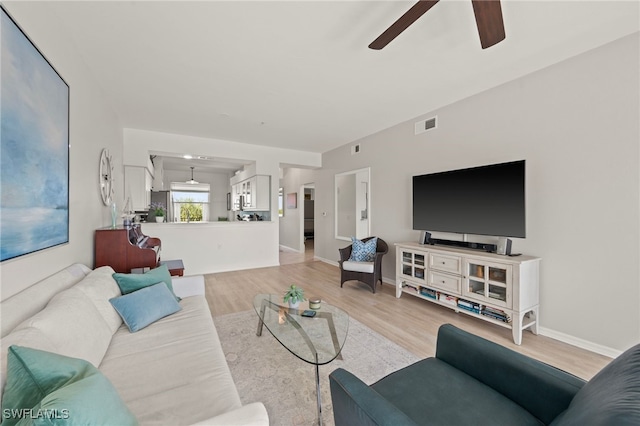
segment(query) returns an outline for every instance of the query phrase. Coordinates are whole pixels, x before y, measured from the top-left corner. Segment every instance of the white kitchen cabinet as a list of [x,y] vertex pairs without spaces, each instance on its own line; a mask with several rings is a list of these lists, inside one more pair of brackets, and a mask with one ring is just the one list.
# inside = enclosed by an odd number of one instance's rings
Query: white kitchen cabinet
[[153,177],[149,170],[145,167],[133,166],[125,166],[124,183],[125,181],[125,198],[130,196],[131,207],[133,211],[146,211],[149,209],[150,201],[150,192],[152,188],[153,181]]
[[233,211],[266,211],[270,210],[270,176],[266,175],[255,175],[232,186]]

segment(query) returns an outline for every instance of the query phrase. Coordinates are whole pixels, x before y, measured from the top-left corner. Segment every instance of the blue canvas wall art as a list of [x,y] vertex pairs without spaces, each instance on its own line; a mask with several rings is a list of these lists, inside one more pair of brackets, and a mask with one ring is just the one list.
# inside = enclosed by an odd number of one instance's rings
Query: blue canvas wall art
[[26,36],[3,8],[0,19],[0,261],[6,260],[68,242],[69,238],[69,87],[56,71]]

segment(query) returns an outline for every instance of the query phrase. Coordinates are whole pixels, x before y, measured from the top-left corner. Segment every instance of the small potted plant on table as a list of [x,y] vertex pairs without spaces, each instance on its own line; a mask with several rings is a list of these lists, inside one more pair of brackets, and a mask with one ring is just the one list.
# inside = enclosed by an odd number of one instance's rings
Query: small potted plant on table
[[301,301],[307,300],[304,297],[304,290],[296,285],[291,285],[285,293],[284,298],[284,302],[289,304],[289,307],[293,309],[297,309]]

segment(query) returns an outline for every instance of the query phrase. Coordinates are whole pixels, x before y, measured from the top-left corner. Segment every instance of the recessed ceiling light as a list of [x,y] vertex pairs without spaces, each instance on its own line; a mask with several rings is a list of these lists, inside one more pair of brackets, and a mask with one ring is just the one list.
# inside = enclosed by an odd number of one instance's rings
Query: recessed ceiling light
[[193,157],[192,155],[186,154],[182,156],[184,157],[182,158],[187,159],[192,159]]

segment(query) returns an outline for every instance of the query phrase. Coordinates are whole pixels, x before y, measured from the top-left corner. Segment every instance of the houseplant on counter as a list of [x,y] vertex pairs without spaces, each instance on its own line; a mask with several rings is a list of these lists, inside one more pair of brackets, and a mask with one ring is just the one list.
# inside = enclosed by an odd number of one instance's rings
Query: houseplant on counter
[[304,297],[304,290],[296,285],[291,285],[285,293],[283,301],[286,303],[289,302],[289,307],[293,309],[297,309],[301,301],[307,300]]
[[159,203],[152,203],[150,207],[153,211],[156,219],[156,222],[164,222],[165,211],[165,207],[163,204]]

